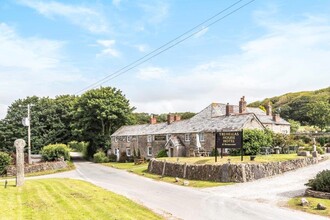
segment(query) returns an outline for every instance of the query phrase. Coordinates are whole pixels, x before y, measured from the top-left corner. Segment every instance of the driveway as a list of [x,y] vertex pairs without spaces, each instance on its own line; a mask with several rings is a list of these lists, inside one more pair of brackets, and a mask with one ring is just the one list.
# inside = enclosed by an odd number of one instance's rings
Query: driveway
[[239,183],[234,185],[201,189],[184,187],[157,181],[146,178],[124,171],[84,161],[79,161],[75,162],[76,170],[62,173],[58,173],[45,176],[31,177],[26,179],[47,178],[71,178],[84,180],[101,187],[127,197],[149,208],[158,213],[163,215],[168,219],[181,219],[198,220],[203,219],[258,220],[272,219],[275,220],[283,219],[290,220],[310,220],[325,219],[329,220],[329,218],[322,217],[288,209],[282,206],[289,198],[302,194],[306,188],[304,184],[318,172],[325,169],[330,169],[330,160],[321,163],[272,177],[246,183]]

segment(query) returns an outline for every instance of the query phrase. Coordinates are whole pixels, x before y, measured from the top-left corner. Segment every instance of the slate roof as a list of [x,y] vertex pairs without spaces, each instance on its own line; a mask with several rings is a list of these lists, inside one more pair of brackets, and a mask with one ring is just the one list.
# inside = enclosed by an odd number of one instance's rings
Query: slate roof
[[[211,132],[223,130],[238,130],[243,129],[246,123],[254,119],[258,120],[262,128],[264,126],[260,123],[266,124],[275,123],[272,119],[272,116],[267,116],[265,112],[258,108],[247,107],[246,113],[242,114],[238,114],[238,106],[234,106],[234,114],[229,116],[225,116],[226,110],[226,104],[216,103],[212,103],[200,112],[190,119],[172,122],[171,124],[163,123],[151,124],[124,126],[119,129],[114,133],[110,136],[123,136],[144,135],[165,134],[188,133],[207,132]],[[290,124],[282,119],[277,124]]]

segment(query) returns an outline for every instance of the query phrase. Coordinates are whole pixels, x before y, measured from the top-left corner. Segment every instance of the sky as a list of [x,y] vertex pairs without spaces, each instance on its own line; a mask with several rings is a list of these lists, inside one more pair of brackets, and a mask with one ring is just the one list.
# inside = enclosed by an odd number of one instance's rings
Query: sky
[[[241,9],[237,9],[251,0],[241,0],[234,7],[195,29],[196,34],[184,40],[186,35],[177,40],[178,44],[114,78],[112,74],[155,50],[238,1],[234,0],[219,1],[215,0],[111,0],[80,1],[40,0],[1,0],[0,5],[0,119],[5,117],[8,106],[16,100],[35,95],[41,97],[54,97],[58,95],[71,94],[80,95],[89,87],[111,86],[121,89],[137,112],[161,113],[191,111],[198,112],[213,102],[237,104],[241,96],[245,95],[247,103],[290,92],[320,89],[330,86],[330,1],[318,0],[255,0]],[[109,80],[100,84],[92,85],[109,75]],[[227,17],[219,19],[231,12]]]

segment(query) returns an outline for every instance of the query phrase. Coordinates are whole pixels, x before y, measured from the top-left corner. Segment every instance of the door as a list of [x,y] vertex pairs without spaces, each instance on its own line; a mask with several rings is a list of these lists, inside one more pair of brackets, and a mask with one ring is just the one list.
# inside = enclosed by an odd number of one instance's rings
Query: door
[[174,157],[174,148],[172,148],[174,147],[170,148],[170,157]]

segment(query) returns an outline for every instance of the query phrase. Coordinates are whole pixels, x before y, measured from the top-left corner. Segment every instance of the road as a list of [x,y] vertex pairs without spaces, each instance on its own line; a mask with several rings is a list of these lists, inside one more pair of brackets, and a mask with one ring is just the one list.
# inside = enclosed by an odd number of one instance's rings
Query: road
[[75,162],[76,170],[63,173],[59,173],[40,177],[34,177],[30,178],[71,178],[84,180],[106,189],[127,197],[143,205],[164,216],[168,219],[179,219],[196,220],[204,219],[257,220],[277,220],[281,219],[292,220],[310,220],[325,219],[329,220],[329,218],[322,217],[288,209],[282,206],[291,197],[303,194],[307,180],[314,177],[316,173],[324,169],[330,169],[330,160],[318,164],[303,168],[280,175],[251,182],[234,184],[234,185],[201,189],[185,187],[157,181],[146,178],[124,171],[84,161],[79,161]]

